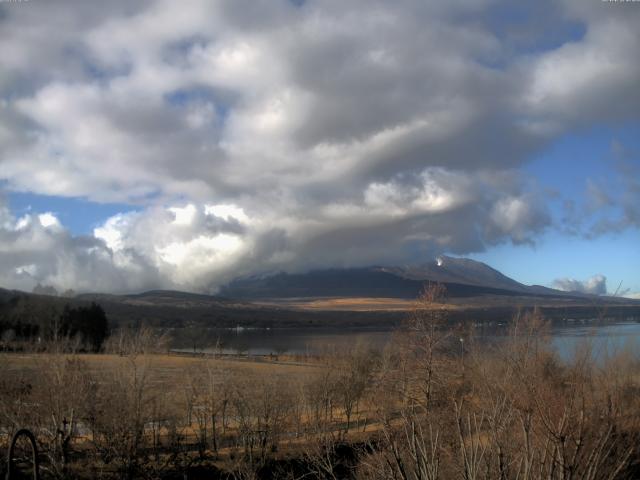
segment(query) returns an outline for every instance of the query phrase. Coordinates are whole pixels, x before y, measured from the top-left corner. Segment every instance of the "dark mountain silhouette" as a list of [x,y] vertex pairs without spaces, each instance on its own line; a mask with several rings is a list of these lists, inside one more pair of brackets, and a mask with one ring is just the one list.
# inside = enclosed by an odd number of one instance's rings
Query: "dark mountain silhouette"
[[456,258],[443,255],[428,263],[418,266],[388,268],[384,270],[406,278],[424,281],[432,281],[444,283],[452,283],[479,286],[521,292],[527,292],[526,286],[506,276],[497,270],[481,262],[465,258]]
[[519,291],[480,285],[446,282],[439,280],[410,278],[399,272],[383,268],[376,267],[372,268],[336,269],[317,271],[301,274],[280,273],[266,277],[255,277],[233,281],[220,290],[225,297],[248,299],[319,297],[370,297],[401,298],[408,299],[417,297],[429,281],[437,281],[445,284],[449,296],[460,297],[469,297],[488,294],[512,296],[520,293]]
[[574,297],[584,298],[590,296],[577,293],[561,291],[539,286],[527,286],[508,277],[484,263],[469,259],[441,256],[432,262],[418,266],[398,267],[377,267],[334,269],[321,270],[295,274],[283,273],[250,277],[233,281],[221,289],[221,294],[227,297],[249,299],[315,297],[368,297],[415,298],[421,291],[426,283],[444,283],[449,297],[473,297],[491,295],[511,297],[515,296]]

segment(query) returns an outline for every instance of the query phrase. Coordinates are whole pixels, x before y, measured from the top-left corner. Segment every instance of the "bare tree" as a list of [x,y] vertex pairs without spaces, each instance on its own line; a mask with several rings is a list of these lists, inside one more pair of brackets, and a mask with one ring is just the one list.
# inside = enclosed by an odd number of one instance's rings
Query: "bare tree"
[[37,425],[42,449],[49,459],[47,468],[55,477],[66,478],[71,447],[78,432],[79,421],[84,417],[90,387],[92,383],[92,378],[85,362],[73,355],[65,355],[58,352],[39,359],[39,378],[37,382],[35,397],[39,412]]

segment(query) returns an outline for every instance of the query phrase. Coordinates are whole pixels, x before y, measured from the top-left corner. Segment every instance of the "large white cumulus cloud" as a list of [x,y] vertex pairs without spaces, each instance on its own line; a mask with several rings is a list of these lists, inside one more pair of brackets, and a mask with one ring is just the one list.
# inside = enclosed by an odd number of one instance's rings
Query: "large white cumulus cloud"
[[520,169],[532,155],[558,135],[601,121],[623,121],[636,118],[640,110],[638,48],[640,10],[569,0],[524,3],[531,19],[544,18],[544,28],[523,26],[516,36],[504,24],[506,2],[495,0],[436,2],[419,0],[383,1],[194,0],[187,3],[170,0],[82,2],[64,1],[0,3],[0,179],[9,190],[133,204],[137,209],[108,219],[89,236],[73,236],[54,218],[15,218],[4,206],[0,234],[0,282],[26,288],[33,282],[83,290],[130,290],[159,287],[207,290],[235,276],[268,270],[390,262],[413,262],[443,251],[465,254],[502,242],[531,243],[551,223],[542,189],[525,178]]
[[117,289],[126,290],[134,290],[158,283],[160,278],[153,266],[147,262],[134,251],[124,252],[120,258],[114,258],[114,252],[100,239],[88,236],[71,236],[52,213],[28,214],[16,219],[1,202],[0,205],[0,284],[30,291],[38,283],[52,285],[61,290],[71,288],[81,291],[92,291],[96,290],[113,291]]
[[179,288],[187,290],[207,290],[233,278],[241,260],[251,255],[253,237],[248,234],[247,218],[239,208],[228,205],[207,205],[200,207],[188,204],[182,207],[159,208],[117,215],[109,219],[89,236],[72,236],[60,223],[54,213],[28,214],[16,219],[3,205],[0,210],[0,261],[3,267],[0,271],[0,284],[28,290],[39,284],[49,285],[61,290],[70,288],[80,291],[126,292],[154,288]]
[[603,295],[607,293],[606,278],[604,275],[599,274],[593,276],[586,280],[582,281],[570,278],[566,278],[556,279],[554,282],[554,287],[560,290],[571,292],[587,293],[590,294]]
[[155,267],[166,286],[170,282],[173,287],[196,290],[217,285],[232,278],[239,263],[252,254],[254,238],[259,235],[260,226],[249,222],[241,208],[229,205],[207,205],[197,206],[191,203],[180,207],[154,208],[146,211],[118,215],[111,218],[102,226],[95,229],[94,236],[104,241],[114,254],[114,260],[125,270],[130,252],[134,252]]

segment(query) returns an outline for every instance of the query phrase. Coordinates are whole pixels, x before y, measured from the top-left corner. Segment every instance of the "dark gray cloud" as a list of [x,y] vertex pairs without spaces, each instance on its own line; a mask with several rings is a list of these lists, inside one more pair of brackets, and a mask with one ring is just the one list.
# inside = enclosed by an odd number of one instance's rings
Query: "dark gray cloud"
[[[206,290],[236,275],[281,268],[302,269],[312,266],[418,261],[441,252],[470,253],[503,242],[530,244],[552,224],[545,193],[520,172],[531,157],[560,135],[598,122],[635,120],[640,110],[638,48],[640,10],[570,0],[519,3],[489,0],[435,2],[418,0],[349,2],[331,0],[320,2],[197,0],[189,2],[153,0],[135,2],[26,2],[0,4],[0,178],[9,190],[133,203],[141,210],[112,217],[91,236],[74,238],[61,225],[44,227],[33,217],[26,231],[5,207],[5,225],[0,231],[0,268],[4,285],[47,284],[58,288],[93,289],[142,288],[153,285]],[[617,208],[617,216],[603,217],[593,231],[638,226],[637,187],[630,179],[622,201],[594,182],[591,192],[593,207]],[[46,256],[43,238],[64,253]],[[524,14],[529,21],[516,24],[508,19]],[[12,258],[18,242],[28,245]]]

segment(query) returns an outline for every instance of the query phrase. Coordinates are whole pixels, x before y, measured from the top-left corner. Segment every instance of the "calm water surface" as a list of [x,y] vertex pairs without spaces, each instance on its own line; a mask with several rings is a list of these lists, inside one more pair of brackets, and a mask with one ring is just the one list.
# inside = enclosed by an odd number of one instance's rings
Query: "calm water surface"
[[617,353],[628,352],[636,355],[640,354],[640,322],[633,321],[606,325],[572,326],[557,327],[553,329],[551,339],[553,345],[563,359],[570,359],[576,351],[588,345],[592,350],[593,355],[600,359]]
[[[388,343],[392,335],[392,329],[305,328],[289,329],[245,329],[240,327],[236,329],[211,329],[176,338],[173,343],[174,351],[193,351],[214,353],[261,355],[278,354],[304,354],[317,355],[335,350],[342,351],[354,348],[359,342],[381,350]],[[586,321],[552,326],[549,332],[549,341],[563,359],[570,359],[577,350],[589,344],[594,355],[599,356],[625,351],[632,353],[640,353],[640,322],[634,321],[604,324]],[[505,327],[495,326],[482,328],[477,334],[477,342],[490,344],[504,341],[508,332]]]

